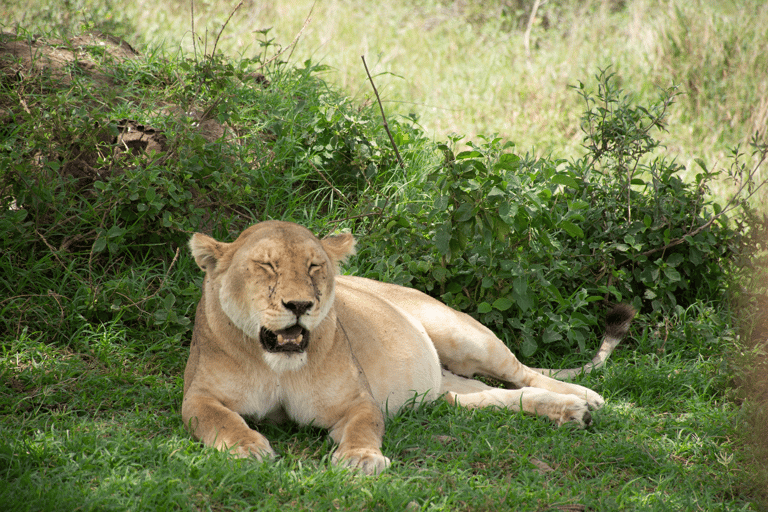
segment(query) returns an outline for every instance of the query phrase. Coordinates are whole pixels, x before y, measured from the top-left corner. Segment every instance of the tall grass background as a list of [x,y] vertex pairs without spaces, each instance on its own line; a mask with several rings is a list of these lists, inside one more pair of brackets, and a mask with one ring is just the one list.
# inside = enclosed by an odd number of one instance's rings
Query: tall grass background
[[308,59],[329,66],[325,78],[361,102],[373,98],[360,57],[365,56],[371,67],[389,114],[417,114],[426,132],[441,140],[451,133],[466,135],[466,141],[495,133],[525,149],[566,158],[583,153],[578,122],[583,106],[569,87],[591,79],[596,70],[609,67],[619,76],[625,90],[643,99],[662,87],[678,86],[681,94],[668,120],[665,145],[687,168],[694,158],[703,158],[710,166],[722,161],[734,145],[744,145],[756,131],[764,132],[768,119],[768,16],[768,4],[760,0],[587,0],[582,2],[555,0],[544,2],[531,17],[534,3],[520,0],[403,1],[295,0],[290,2],[134,1],[115,9],[106,0],[74,0],[63,3],[49,0],[29,0],[0,7],[7,28],[19,23],[28,29],[82,26],[106,29],[138,45],[149,44],[183,48],[186,53],[219,51],[231,55],[253,56],[261,52],[257,31],[267,29],[276,44],[287,46],[298,37],[298,42],[280,57],[298,64]]

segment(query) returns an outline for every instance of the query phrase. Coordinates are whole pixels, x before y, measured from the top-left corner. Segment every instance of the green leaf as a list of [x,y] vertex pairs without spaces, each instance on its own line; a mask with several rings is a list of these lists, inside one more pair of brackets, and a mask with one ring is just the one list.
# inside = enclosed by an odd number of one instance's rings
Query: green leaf
[[512,307],[514,303],[513,301],[505,297],[500,297],[493,302],[492,307],[500,311],[505,311]]
[[645,215],[643,221],[643,222],[646,227],[646,228],[650,228],[652,224],[652,219],[649,215]]
[[579,188],[578,183],[574,178],[565,174],[554,174],[551,179],[553,183],[566,186],[571,188],[578,189]]
[[671,267],[664,267],[663,272],[667,278],[668,279],[672,282],[678,282],[681,280],[681,276],[679,272],[675,269]]
[[589,207],[590,206],[588,202],[578,199],[572,201],[568,201],[568,206],[569,210],[574,210],[585,209]]
[[488,303],[487,302],[483,302],[478,305],[478,310],[477,308],[478,313],[485,314],[483,313],[488,313],[492,310],[492,306]]
[[118,238],[124,235],[126,231],[125,229],[119,226],[115,225],[110,228],[107,233],[107,237],[110,238]]
[[454,217],[457,222],[465,222],[473,217],[474,213],[473,205],[468,203],[463,203],[465,204],[460,205],[456,211]]
[[571,237],[576,238],[584,238],[584,233],[582,229],[578,226],[567,220],[561,220],[560,227],[566,231]]
[[473,158],[481,157],[482,155],[480,152],[476,151],[463,151],[456,155],[455,159],[459,160]]
[[93,245],[93,249],[92,249],[94,253],[98,253],[102,252],[106,248],[107,242],[107,238],[102,236],[103,237],[100,237],[95,241]]
[[699,265],[703,263],[702,251],[694,247],[691,247],[689,253],[689,261],[695,265]]
[[550,329],[548,329],[543,333],[542,340],[543,342],[548,344],[557,341],[562,340],[562,336],[560,333]]
[[678,253],[673,253],[675,254],[670,255],[666,262],[669,266],[674,267],[675,267],[684,261],[684,258],[682,254]]
[[452,225],[450,222],[446,222],[437,228],[435,235],[435,246],[439,252],[443,255],[450,255],[450,244],[452,233]]
[[504,196],[507,194],[504,191],[495,186],[493,186],[491,190],[487,195],[487,197],[491,197]]
[[525,312],[532,308],[533,302],[529,294],[527,279],[523,277],[517,277],[513,283],[513,290],[512,295],[514,300],[520,308],[522,312]]
[[502,203],[499,207],[499,214],[501,218],[505,223],[510,224],[514,221],[515,216],[517,215],[518,209],[516,204],[506,202],[508,203]]
[[523,356],[527,357],[531,355],[536,352],[537,348],[537,344],[534,340],[527,336],[523,336],[523,341],[521,345],[521,352]]
[[175,303],[176,302],[176,298],[174,294],[173,293],[169,293],[165,298],[163,301],[163,304],[166,310],[170,311]]
[[443,267],[435,267],[432,271],[432,278],[441,283],[444,283],[446,279],[447,275],[447,269]]

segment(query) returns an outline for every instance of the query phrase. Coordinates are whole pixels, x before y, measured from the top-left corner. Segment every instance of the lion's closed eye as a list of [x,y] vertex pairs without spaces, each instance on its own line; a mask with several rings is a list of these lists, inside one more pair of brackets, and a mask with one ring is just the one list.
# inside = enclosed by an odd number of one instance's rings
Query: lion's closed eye
[[256,260],[254,260],[254,264],[255,263],[260,267],[268,272],[272,274],[276,274],[277,272],[277,267],[272,263],[268,261]]

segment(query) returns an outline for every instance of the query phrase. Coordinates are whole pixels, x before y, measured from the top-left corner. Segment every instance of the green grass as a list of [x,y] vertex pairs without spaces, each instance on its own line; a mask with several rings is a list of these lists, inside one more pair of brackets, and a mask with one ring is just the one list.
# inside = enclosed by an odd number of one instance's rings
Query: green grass
[[[208,510],[277,509],[288,506],[303,510],[332,508],[398,510],[554,510],[569,505],[582,505],[588,510],[751,510],[749,491],[735,454],[739,408],[726,399],[727,389],[717,367],[726,363],[727,341],[711,344],[705,357],[689,358],[673,353],[659,355],[649,339],[630,340],[606,370],[578,381],[604,394],[609,404],[596,415],[596,425],[586,430],[556,427],[546,420],[500,410],[463,410],[439,402],[403,412],[388,422],[383,449],[394,465],[380,477],[361,477],[328,465],[332,447],[323,430],[286,425],[261,427],[281,456],[275,463],[236,460],[192,442],[179,421],[183,363],[187,350],[174,340],[164,340],[162,358],[146,352],[146,343],[133,340],[115,324],[81,332],[77,342],[88,349],[73,350],[46,345],[44,335],[25,335],[5,347],[0,363],[3,444],[0,450],[0,502],[5,510]],[[691,343],[709,344],[701,333]],[[682,325],[670,337],[681,337]]]

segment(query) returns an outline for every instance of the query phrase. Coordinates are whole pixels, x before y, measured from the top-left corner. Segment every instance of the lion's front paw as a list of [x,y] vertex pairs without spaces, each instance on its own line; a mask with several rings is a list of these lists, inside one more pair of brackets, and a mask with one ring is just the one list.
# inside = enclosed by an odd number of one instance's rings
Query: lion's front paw
[[375,475],[380,473],[390,465],[390,459],[386,457],[378,449],[362,448],[341,452],[337,450],[334,454],[332,460],[334,464],[341,466],[359,470],[368,475]]
[[260,461],[267,460],[274,458],[276,454],[270,445],[269,441],[262,435],[254,432],[255,435],[239,441],[231,448],[226,449],[238,458],[247,458],[252,457]]
[[587,401],[575,398],[576,397],[569,397],[568,403],[563,405],[558,412],[559,412],[559,417],[555,419],[559,427],[560,426],[566,423],[575,423],[579,428],[584,428],[592,424],[592,417],[589,411],[590,407]]

